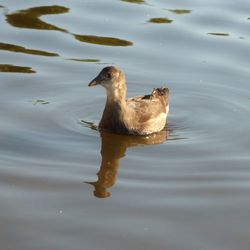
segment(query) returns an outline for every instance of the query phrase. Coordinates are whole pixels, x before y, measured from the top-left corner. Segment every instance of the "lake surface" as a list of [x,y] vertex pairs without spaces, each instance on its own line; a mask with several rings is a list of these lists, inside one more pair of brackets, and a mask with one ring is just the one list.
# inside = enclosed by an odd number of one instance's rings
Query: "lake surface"
[[[144,250],[249,250],[250,242],[250,47],[250,2],[245,0],[233,1],[195,1],[136,0],[52,1],[26,1],[2,0],[0,4],[0,117],[0,248],[4,250],[125,250],[129,249]],[[104,107],[105,93],[101,87],[88,88],[87,84],[107,65],[117,65],[127,74],[128,96],[147,94],[155,87],[168,86],[171,92],[170,111],[166,131],[147,137],[133,137],[98,132],[96,128]]]

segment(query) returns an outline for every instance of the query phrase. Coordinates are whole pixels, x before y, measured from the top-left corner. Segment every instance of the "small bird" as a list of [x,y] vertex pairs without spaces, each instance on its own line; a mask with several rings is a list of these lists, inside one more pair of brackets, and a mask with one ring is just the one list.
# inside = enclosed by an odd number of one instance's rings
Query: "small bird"
[[126,99],[126,82],[124,73],[118,67],[110,66],[102,69],[100,73],[90,82],[88,86],[92,86],[101,85],[106,89],[107,97],[105,106],[101,120],[99,124],[99,128],[120,134],[143,135],[151,134],[163,130],[166,124],[169,107],[169,88],[154,88],[151,94],[143,96],[138,96]]

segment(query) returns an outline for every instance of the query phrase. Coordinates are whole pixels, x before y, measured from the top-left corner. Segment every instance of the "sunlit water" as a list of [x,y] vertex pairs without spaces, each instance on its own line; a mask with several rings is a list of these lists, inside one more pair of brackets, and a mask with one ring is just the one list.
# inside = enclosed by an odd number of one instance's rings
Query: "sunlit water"
[[[120,0],[70,1],[18,1],[8,0],[0,2],[0,88],[0,248],[14,250],[78,250],[82,249],[95,250],[139,249],[172,250],[249,250],[250,242],[250,87],[250,1],[164,1]],[[105,100],[105,91],[100,88],[88,88],[87,84],[105,65],[117,65],[125,71],[128,85],[128,96],[147,94],[155,87],[167,85],[171,91],[170,112],[166,131],[147,137],[131,137],[97,132],[96,127],[101,116]]]

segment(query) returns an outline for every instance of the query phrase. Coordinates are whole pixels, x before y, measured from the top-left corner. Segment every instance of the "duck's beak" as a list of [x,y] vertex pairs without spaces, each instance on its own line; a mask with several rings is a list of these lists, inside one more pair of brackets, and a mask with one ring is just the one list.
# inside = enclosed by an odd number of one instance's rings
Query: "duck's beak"
[[94,78],[88,85],[90,87],[95,86],[99,84],[100,84],[100,82],[98,78],[99,77]]

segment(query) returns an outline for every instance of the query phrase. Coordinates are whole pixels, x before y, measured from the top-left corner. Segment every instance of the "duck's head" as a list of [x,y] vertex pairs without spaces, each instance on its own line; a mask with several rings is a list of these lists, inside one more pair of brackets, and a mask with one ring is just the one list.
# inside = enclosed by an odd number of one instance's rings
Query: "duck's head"
[[90,87],[98,85],[104,86],[103,87],[108,90],[120,88],[124,86],[125,84],[125,78],[124,74],[121,70],[116,67],[112,66],[110,66],[102,69],[102,70],[97,76],[97,77],[92,80],[88,85]]

